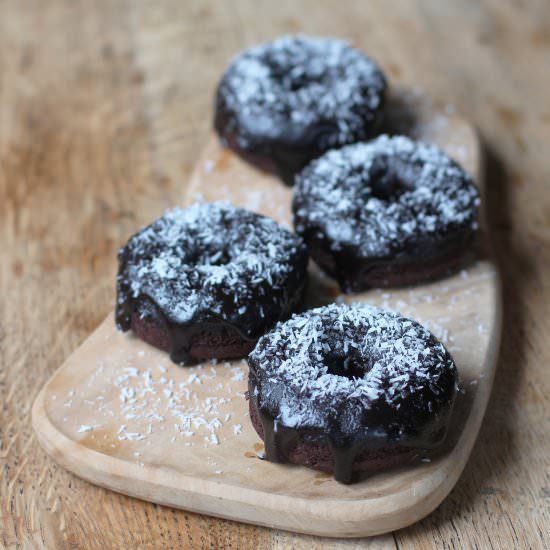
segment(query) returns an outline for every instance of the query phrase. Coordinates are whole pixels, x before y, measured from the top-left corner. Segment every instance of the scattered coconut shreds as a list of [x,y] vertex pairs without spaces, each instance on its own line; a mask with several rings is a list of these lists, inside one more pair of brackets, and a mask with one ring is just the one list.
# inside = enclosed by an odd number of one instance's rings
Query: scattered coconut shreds
[[[173,444],[175,448],[213,448],[223,445],[226,440],[243,434],[243,425],[248,425],[248,420],[243,424],[242,414],[236,414],[233,400],[244,399],[248,369],[246,360],[231,362],[210,362],[199,366],[182,369],[169,363],[153,360],[144,368],[144,358],[151,355],[138,351],[131,357],[126,357],[123,366],[114,369],[112,365],[120,365],[120,358],[99,360],[96,369],[85,383],[90,389],[97,384],[98,377],[115,387],[117,393],[114,400],[108,387],[92,394],[71,389],[66,393],[71,399],[64,401],[65,406],[89,412],[82,425],[75,427],[78,433],[92,432],[115,419],[120,419],[120,424],[115,431],[116,444],[109,442],[111,448],[120,449],[129,444],[134,460],[142,467],[148,445],[154,445],[160,440]],[[427,319],[422,315],[430,305],[441,300],[441,295],[427,293],[424,288],[395,292],[378,290],[373,292],[374,302],[386,309],[396,311],[419,322],[445,344],[453,343],[454,339],[451,329],[453,310],[476,291],[470,284],[483,278],[474,268],[461,271],[457,278],[449,281],[447,296],[437,317]],[[478,313],[471,318],[474,331],[480,335],[487,331],[483,316]],[[476,384],[484,378],[483,374],[477,378],[464,383],[474,391]],[[350,301],[344,296],[337,296],[335,302]],[[459,346],[450,346],[450,352],[461,351]],[[224,470],[215,470],[218,475]]]
[[94,430],[95,426],[89,425],[81,425],[78,430],[78,433],[81,433],[90,432]]
[[232,378],[233,381],[240,381],[244,380],[245,376],[245,374],[244,370],[238,367],[235,367],[231,369],[234,374]]
[[[239,435],[242,430],[241,424],[232,424],[231,398],[236,395],[243,399],[247,374],[245,364],[235,366],[228,362],[218,365],[214,362],[181,370],[181,367],[157,365],[147,368],[136,368],[133,356],[128,356],[124,367],[105,377],[117,390],[117,401],[106,400],[102,395],[76,403],[79,408],[83,406],[108,419],[119,418],[124,420],[116,432],[117,441],[141,442],[148,445],[153,437],[167,437],[172,445],[182,440],[185,446],[193,446],[199,442],[206,447],[220,445],[226,437],[221,438],[219,432],[224,426],[228,426],[227,434]],[[224,369],[227,383],[216,383],[212,389],[213,395],[204,396],[202,388],[207,381],[212,386],[212,381],[220,377],[218,369]],[[97,426],[85,424],[78,429],[79,433],[91,431]],[[98,374],[97,369],[89,380],[93,381]],[[172,368],[177,370],[173,378]],[[105,368],[102,364],[102,375]]]

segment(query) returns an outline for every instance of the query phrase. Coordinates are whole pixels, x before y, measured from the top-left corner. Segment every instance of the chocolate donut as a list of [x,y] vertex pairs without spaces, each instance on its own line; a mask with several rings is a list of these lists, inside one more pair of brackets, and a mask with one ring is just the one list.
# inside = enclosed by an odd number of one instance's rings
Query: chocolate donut
[[457,387],[457,370],[449,353],[433,335],[418,323],[394,313],[363,304],[354,306],[332,304],[293,316],[262,337],[248,357],[249,370],[249,404],[252,423],[265,444],[265,458],[275,462],[289,462],[332,473],[337,481],[351,483],[354,472],[367,471],[403,463],[415,455],[435,450],[444,442]]
[[441,275],[455,268],[460,264],[477,227],[477,211],[480,200],[475,184],[465,170],[435,146],[415,141],[403,136],[390,137],[383,135],[370,142],[355,144],[331,151],[311,163],[297,176],[293,200],[294,223],[296,232],[304,238],[314,259],[323,270],[335,278],[345,292],[356,292],[372,287],[397,286],[421,282]]
[[270,219],[227,203],[195,204],[185,209],[173,209],[134,235],[120,251],[117,284],[116,322],[119,329],[125,331],[132,329],[138,337],[155,346],[169,352],[174,363],[187,364],[200,359],[243,357],[252,349],[259,336],[280,320],[287,318],[301,301],[306,282],[308,256],[303,240]]
[[383,73],[373,60],[341,40],[325,38],[308,38],[299,36],[278,38],[272,42],[247,49],[233,60],[225,72],[218,86],[216,96],[215,128],[223,144],[257,167],[277,174],[291,186],[295,174],[311,160],[329,149],[367,139],[373,136],[381,120],[386,84]]

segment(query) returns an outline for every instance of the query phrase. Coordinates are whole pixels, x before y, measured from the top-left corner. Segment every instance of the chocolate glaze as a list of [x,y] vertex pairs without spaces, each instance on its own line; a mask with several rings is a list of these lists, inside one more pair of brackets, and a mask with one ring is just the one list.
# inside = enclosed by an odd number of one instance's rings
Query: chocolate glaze
[[223,144],[260,169],[278,174],[285,183],[292,185],[295,174],[311,160],[329,149],[372,137],[380,124],[385,97],[386,83],[383,73],[371,59],[339,40],[301,37],[282,37],[272,42],[248,49],[235,58],[222,77],[217,90],[214,126]]
[[358,256],[355,247],[340,246],[337,251],[331,250],[330,243],[323,239],[314,231],[305,230],[302,235],[307,243],[311,257],[326,273],[335,279],[344,293],[355,293],[371,288],[393,288],[427,282],[452,273],[465,265],[466,257],[473,239],[473,233],[469,230],[457,233],[455,237],[437,247],[427,246],[415,256],[408,254],[395,256],[391,258],[362,258]]
[[[265,459],[278,463],[291,463],[312,467],[311,462],[317,463],[313,468],[332,473],[335,480],[345,484],[353,483],[358,472],[373,472],[382,467],[376,462],[382,458],[388,468],[408,462],[420,455],[425,457],[444,443],[447,431],[446,418],[450,412],[451,406],[425,429],[422,435],[395,437],[384,425],[346,437],[340,437],[304,429],[290,428],[279,423],[266,411],[259,408],[257,398],[251,398],[250,403],[250,414],[254,427],[264,442],[265,448]],[[319,465],[319,455],[323,454],[323,449],[328,449],[330,453],[329,463]],[[392,416],[388,412],[386,420],[386,426]],[[253,421],[259,417],[261,428]]]
[[300,303],[306,285],[307,252],[301,240],[269,219],[225,203],[192,205],[189,209],[172,211],[137,233],[119,253],[119,272],[117,278],[116,322],[119,329],[125,331],[132,329],[138,337],[169,353],[174,362],[184,364],[208,358],[224,359],[245,356],[252,348],[258,337],[280,320],[287,318]]
[[[356,456],[352,470],[352,482],[361,476],[368,475],[380,470],[386,470],[393,467],[413,462],[432,454],[433,450],[409,448],[395,444],[395,446],[366,449]],[[328,473],[334,473],[334,454],[328,443],[328,438],[321,435],[316,438],[306,430],[301,430],[296,445],[291,444],[286,447],[286,456],[280,462],[285,462],[305,466],[312,469]],[[256,400],[252,399],[249,402],[249,412],[252,424],[261,439],[264,440],[264,429],[258,411]],[[265,452],[263,458],[268,459]]]
[[[314,322],[335,323],[344,328],[324,334],[319,330],[313,339],[307,338],[288,349],[288,338],[295,339],[298,330],[304,330],[304,320],[310,320],[311,311],[294,317],[288,322],[296,326],[289,331],[281,331],[282,324],[261,339],[249,357],[249,392],[251,421],[265,444],[265,458],[275,462],[290,462],[332,472],[337,482],[352,483],[355,472],[371,472],[384,465],[391,466],[409,461],[414,457],[440,448],[444,441],[456,390],[456,369],[448,353],[427,331],[409,320],[370,308],[365,316],[352,311],[351,315],[365,320],[372,327],[379,312],[382,331],[378,345],[387,346],[395,337],[396,349],[408,342],[415,348],[429,350],[415,369],[411,366],[409,383],[399,383],[407,371],[402,369],[394,376],[375,378],[371,390],[379,390],[378,396],[367,387],[365,400],[352,403],[354,390],[332,394],[331,384],[345,383],[341,377],[358,377],[362,369],[369,369],[365,363],[359,364],[355,352],[342,355],[353,363],[345,373],[339,360],[332,366],[334,355],[323,350],[326,373],[316,359],[311,364],[307,361],[301,372],[305,385],[300,381],[297,385],[303,388],[293,397],[292,383],[299,375],[288,376],[288,367],[275,368],[274,364],[302,356],[305,350],[312,354],[311,346],[317,346],[321,351],[325,343],[336,349],[342,342],[334,337],[342,329],[348,346],[356,337],[358,346],[367,345],[366,354],[377,356],[374,340],[364,341],[359,333],[351,334],[348,313],[351,308],[333,306],[313,310]],[[326,385],[326,395],[319,394],[319,375]],[[393,369],[391,354],[384,357],[387,364],[381,368]],[[387,332],[388,322],[399,330]],[[415,350],[405,362],[416,356]],[[265,367],[271,360],[273,368]],[[343,314],[338,321],[338,309]],[[416,338],[414,345],[410,338]],[[312,392],[309,387],[318,389]]]
[[119,328],[123,330],[132,330],[140,338],[150,344],[164,351],[168,352],[172,361],[177,364],[188,365],[200,360],[212,358],[223,359],[228,359],[246,356],[254,346],[257,338],[247,336],[240,331],[239,327],[220,319],[211,318],[202,320],[198,318],[187,324],[172,323],[147,296],[141,296],[135,300],[130,300],[117,310],[116,321]]
[[477,211],[479,195],[469,175],[436,147],[411,140],[403,136],[382,136],[368,143],[360,143],[329,152],[309,165],[297,177],[293,200],[294,223],[296,231],[307,243],[313,258],[323,270],[337,279],[345,292],[356,292],[375,286],[397,286],[416,283],[436,277],[459,266],[477,228]]

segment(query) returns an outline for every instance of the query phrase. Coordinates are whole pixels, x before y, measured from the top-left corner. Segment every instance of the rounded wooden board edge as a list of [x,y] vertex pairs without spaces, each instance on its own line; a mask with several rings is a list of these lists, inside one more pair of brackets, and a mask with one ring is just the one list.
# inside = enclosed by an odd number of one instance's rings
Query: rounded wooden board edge
[[[476,414],[471,413],[455,447],[445,462],[449,467],[445,474],[433,479],[431,484],[424,484],[419,492],[412,488],[366,501],[348,500],[345,508],[337,506],[342,500],[330,501],[293,497],[286,508],[290,510],[281,522],[281,504],[290,497],[261,492],[261,500],[257,498],[258,492],[251,489],[240,490],[238,497],[231,495],[231,502],[240,508],[236,511],[228,510],[223,483],[196,479],[168,469],[160,469],[153,478],[145,475],[141,467],[82,446],[58,431],[48,418],[44,402],[49,381],[36,398],[32,411],[32,421],[39,443],[60,465],[92,483],[138,498],[192,511],[284,530],[331,537],[356,537],[376,535],[404,527],[421,519],[433,511],[454,487],[464,468],[476,439],[488,401],[496,366],[501,329],[501,313],[502,307],[499,274],[492,264],[494,317],[486,361],[487,368],[483,386],[479,388],[471,407]],[[139,482],[137,490],[130,490],[122,481],[127,478],[130,470],[133,479]],[[477,133],[472,125],[464,121],[474,134],[478,144],[478,163],[481,171],[483,159]],[[396,500],[408,503],[398,509],[390,504]],[[156,493],[160,485],[166,494],[161,498]],[[63,370],[63,365],[52,377],[49,382]],[[280,516],[274,521],[274,511]],[[311,519],[306,524],[303,517]],[[374,507],[376,515],[371,514]]]
[[[152,479],[141,467],[82,446],[64,435],[49,420],[45,406],[45,396],[52,377],[39,393],[32,407],[33,428],[41,446],[56,462],[79,477],[101,487],[144,500],[231,520],[307,534],[336,538],[354,538],[378,535],[408,526],[425,517],[435,510],[454,487],[464,468],[477,437],[492,385],[500,337],[501,305],[498,283],[494,288],[496,301],[494,330],[491,335],[490,352],[486,359],[493,367],[485,381],[485,392],[479,391],[472,409],[477,406],[478,414],[471,414],[453,453],[443,462],[451,467],[429,485],[424,482],[419,491],[409,488],[399,492],[366,501],[349,500],[343,508],[341,498],[333,501],[270,495],[250,489],[240,490],[238,496],[231,495],[231,503],[239,506],[238,513],[229,511],[223,482],[212,482],[189,477],[171,469],[160,469]],[[125,481],[130,476],[139,483],[137,491],[130,491]],[[280,521],[281,509],[289,510],[284,522]],[[408,502],[396,511],[393,501]],[[158,498],[158,487],[163,486],[164,498]],[[100,327],[106,322],[114,323],[110,314]],[[274,511],[279,519],[273,522]],[[309,522],[304,522],[303,517],[308,517]],[[65,367],[61,366],[54,376]],[[377,513],[372,515],[373,507]]]

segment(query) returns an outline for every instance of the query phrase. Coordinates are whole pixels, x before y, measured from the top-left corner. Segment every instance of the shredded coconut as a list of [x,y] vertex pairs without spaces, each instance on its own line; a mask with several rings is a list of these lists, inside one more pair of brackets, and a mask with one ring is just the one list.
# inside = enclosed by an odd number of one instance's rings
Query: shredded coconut
[[[414,409],[431,413],[434,408],[447,405],[454,392],[456,368],[450,354],[430,332],[418,323],[394,313],[364,304],[353,306],[333,304],[295,315],[261,338],[249,358],[250,369],[260,381],[260,405],[269,407],[275,419],[288,427],[325,428],[336,423],[345,431],[352,431],[358,428],[366,411],[381,411],[380,407],[390,407],[395,411],[406,405],[408,412],[414,402]],[[414,420],[405,418],[401,422],[407,423]],[[391,417],[397,422],[399,413]]]
[[300,278],[300,272],[304,277],[307,264],[307,253],[302,239],[281,227],[273,220],[223,202],[193,204],[185,209],[173,209],[137,233],[120,252],[121,264],[117,280],[118,295],[117,300],[117,320],[127,314],[125,306],[129,300],[144,296],[151,298],[169,319],[180,324],[189,323],[199,315],[209,314],[238,325],[246,334],[257,330],[261,310],[271,312],[271,319],[262,319],[261,326],[277,320],[281,312],[287,305],[288,293],[298,289],[289,288],[289,282]]
[[287,36],[245,50],[233,60],[220,81],[217,97],[218,109],[229,117],[228,129],[236,134],[239,147],[250,150],[256,142],[260,145],[291,129],[293,135],[305,136],[311,126],[324,125],[325,131],[317,137],[325,142],[319,145],[324,149],[339,146],[367,138],[372,129],[369,125],[378,119],[386,87],[384,76],[373,60],[343,41],[329,38],[312,38],[300,36]]
[[443,241],[456,230],[477,229],[476,215],[479,202],[479,194],[470,176],[444,153],[433,145],[414,141],[404,136],[391,137],[383,135],[368,143],[359,143],[330,151],[310,164],[297,178],[293,206],[295,227],[298,234],[311,234],[316,230],[326,237],[333,252],[352,246],[361,258],[382,258],[397,254],[407,254],[428,242],[435,243]]

